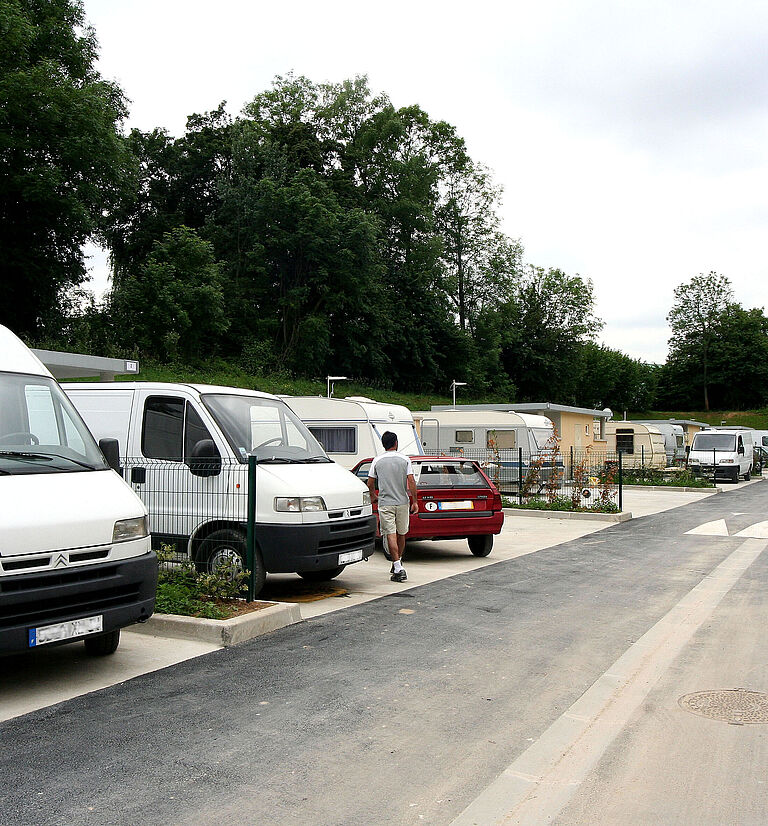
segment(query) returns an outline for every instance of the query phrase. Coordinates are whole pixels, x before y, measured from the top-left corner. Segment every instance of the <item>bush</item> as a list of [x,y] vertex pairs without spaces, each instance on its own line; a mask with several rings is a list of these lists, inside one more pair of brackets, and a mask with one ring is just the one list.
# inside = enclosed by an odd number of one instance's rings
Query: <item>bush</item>
[[617,504],[611,501],[603,501],[599,500],[590,506],[575,505],[570,496],[558,496],[549,501],[541,498],[533,498],[521,504],[505,498],[503,500],[504,507],[519,509],[530,509],[552,511],[564,511],[592,513],[618,513],[619,509]]

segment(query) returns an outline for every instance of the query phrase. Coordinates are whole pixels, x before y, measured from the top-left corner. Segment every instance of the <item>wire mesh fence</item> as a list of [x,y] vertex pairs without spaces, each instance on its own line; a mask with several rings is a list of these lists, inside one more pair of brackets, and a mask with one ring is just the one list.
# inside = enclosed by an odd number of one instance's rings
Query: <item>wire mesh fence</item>
[[513,497],[521,504],[535,498],[550,501],[568,499],[572,508],[591,508],[602,506],[609,510],[613,504],[621,510],[622,502],[622,474],[625,458],[622,454],[584,450],[527,452],[521,448],[505,449],[464,448],[451,450],[451,455],[459,455],[477,461],[503,494]]

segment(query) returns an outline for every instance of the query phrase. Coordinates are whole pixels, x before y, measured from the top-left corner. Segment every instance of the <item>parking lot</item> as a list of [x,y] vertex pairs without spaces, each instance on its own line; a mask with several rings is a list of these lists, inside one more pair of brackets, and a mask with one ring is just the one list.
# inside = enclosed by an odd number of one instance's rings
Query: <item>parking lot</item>
[[[389,580],[389,563],[379,551],[368,562],[352,565],[331,583],[311,586],[292,574],[269,577],[264,599],[299,602],[302,618],[307,620],[459,574],[493,565],[563,543],[600,530],[613,523],[608,521],[585,521],[556,517],[524,517],[507,510],[503,532],[496,538],[491,556],[483,558],[472,556],[465,540],[408,543],[404,562],[409,580],[401,585]],[[88,657],[79,644],[38,650],[31,654],[6,659],[0,678],[0,720],[5,720],[193,658],[207,654],[219,647],[208,643],[171,639],[126,631],[115,655],[102,659]],[[685,492],[657,490],[625,489],[623,506],[636,518],[671,509],[713,496],[713,491]],[[725,491],[756,484],[759,480],[723,486]]]

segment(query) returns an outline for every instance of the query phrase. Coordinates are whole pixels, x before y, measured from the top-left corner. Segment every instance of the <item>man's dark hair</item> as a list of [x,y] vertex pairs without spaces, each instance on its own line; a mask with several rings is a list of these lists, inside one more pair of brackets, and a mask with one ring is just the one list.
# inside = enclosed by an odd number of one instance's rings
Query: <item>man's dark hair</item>
[[397,442],[397,435],[390,431],[385,431],[382,435],[381,439],[382,443],[385,450],[389,450],[394,447]]

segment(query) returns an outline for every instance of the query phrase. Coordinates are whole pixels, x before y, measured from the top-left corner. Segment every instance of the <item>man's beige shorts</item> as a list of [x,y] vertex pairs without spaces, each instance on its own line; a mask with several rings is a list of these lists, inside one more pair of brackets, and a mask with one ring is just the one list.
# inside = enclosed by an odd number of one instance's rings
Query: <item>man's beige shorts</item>
[[395,505],[379,506],[378,511],[379,515],[380,531],[382,536],[396,533],[402,535],[406,535],[409,529],[410,513],[410,504],[403,504],[401,505]]

